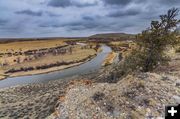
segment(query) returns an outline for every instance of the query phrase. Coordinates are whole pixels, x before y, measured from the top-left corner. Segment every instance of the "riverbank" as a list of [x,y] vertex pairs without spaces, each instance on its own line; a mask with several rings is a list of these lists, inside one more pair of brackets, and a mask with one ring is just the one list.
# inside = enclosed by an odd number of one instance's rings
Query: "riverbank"
[[[13,87],[11,86],[23,85],[35,83],[46,83],[50,81],[55,80],[62,79],[70,77],[77,75],[81,75],[88,74],[92,72],[97,71],[101,68],[101,65],[103,61],[108,54],[111,50],[110,48],[106,46],[103,46],[99,49],[102,49],[102,52],[98,52],[97,56],[93,57],[95,58],[90,58],[90,61],[80,61],[83,63],[77,66],[73,66],[73,67],[58,71],[55,71],[48,73],[34,75],[24,76],[19,76],[10,78],[6,78],[6,80],[2,80],[0,83],[0,88]],[[49,69],[49,66],[46,68]],[[50,65],[53,66],[55,65]]]
[[6,77],[5,76],[1,76],[0,74],[0,80],[2,80]]
[[89,79],[95,77],[100,74],[96,73],[93,72],[86,75],[80,76],[75,76],[68,78],[61,79],[53,81],[50,81],[46,83],[40,83],[23,85],[19,85],[7,88],[0,89],[0,119],[9,118],[15,118],[20,119],[18,118],[27,119],[31,118],[36,119],[43,119],[47,117],[54,112],[57,105],[58,99],[59,101],[59,96],[64,96],[65,94],[66,87],[71,84],[72,81],[77,80],[84,80]]
[[86,58],[79,61],[75,61],[78,63],[74,63],[67,65],[57,66],[50,68],[40,70],[36,70],[25,72],[19,72],[11,74],[8,76],[6,77],[13,77],[26,76],[35,75],[48,73],[62,70],[74,67],[80,65],[89,61],[95,57],[96,57],[96,54],[95,54],[91,56],[89,56]]

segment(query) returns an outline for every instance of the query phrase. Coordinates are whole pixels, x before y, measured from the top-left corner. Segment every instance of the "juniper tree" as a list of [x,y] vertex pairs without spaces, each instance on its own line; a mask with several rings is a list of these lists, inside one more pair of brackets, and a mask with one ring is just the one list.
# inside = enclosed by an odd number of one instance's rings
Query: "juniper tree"
[[131,72],[137,71],[141,71],[146,72],[151,71],[161,64],[167,63],[168,59],[166,55],[165,54],[166,48],[169,46],[174,46],[180,42],[180,38],[176,38],[177,36],[176,31],[176,27],[180,21],[180,20],[175,19],[178,14],[179,10],[175,8],[171,8],[173,9],[168,10],[167,14],[163,15],[160,16],[160,20],[158,21],[152,21],[149,29],[143,31],[142,33],[137,35],[136,39],[137,39],[136,45],[136,49],[132,49],[134,50],[129,54],[131,55],[126,56],[123,61],[120,62],[119,65],[115,66],[113,72],[119,77],[125,76],[126,75]]
[[158,66],[158,64],[166,63],[167,59],[166,54],[165,56],[164,52],[168,45],[169,46],[173,46],[177,43],[179,39],[176,38],[176,33],[175,29],[178,24],[180,21],[176,19],[176,17],[178,14],[179,10],[175,8],[171,8],[173,9],[168,10],[167,14],[163,15],[160,16],[160,20],[158,21],[152,21],[151,24],[150,28],[142,32],[143,33],[139,35],[138,40],[139,52],[141,52],[141,58],[143,58],[142,63],[142,70],[146,72],[152,70]]

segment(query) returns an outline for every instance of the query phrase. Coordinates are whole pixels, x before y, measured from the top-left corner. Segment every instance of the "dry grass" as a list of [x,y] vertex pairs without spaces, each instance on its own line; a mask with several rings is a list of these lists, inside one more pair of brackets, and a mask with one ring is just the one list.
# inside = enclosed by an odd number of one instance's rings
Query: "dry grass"
[[118,42],[112,42],[109,44],[113,47],[122,49],[119,51],[121,53],[123,58],[129,55],[133,50],[137,48],[137,44],[134,42],[120,41]]
[[61,61],[69,62],[74,61],[79,61],[79,60],[87,58],[88,56],[96,54],[95,50],[91,49],[81,49],[80,46],[75,46],[74,50],[73,48],[73,53],[71,54],[68,53],[64,55],[60,55],[54,56],[50,54],[44,57],[37,59],[39,60],[34,60],[26,62],[23,62],[19,64],[10,65],[10,66],[3,67],[3,70],[7,70],[12,68],[12,67],[16,68],[27,67],[35,66],[33,67],[37,66],[41,66],[42,65],[54,63],[58,61],[60,62]]
[[0,75],[0,80],[4,79],[5,77]]
[[8,49],[8,51],[12,50],[16,51],[20,51],[20,49],[23,51],[32,50],[46,48],[54,47],[59,46],[61,46],[67,44],[63,41],[66,39],[53,39],[51,40],[47,40],[31,41],[23,41],[19,42],[21,41],[16,42],[4,43],[0,44],[0,52],[3,53],[7,52]]
[[129,43],[125,41],[118,41],[120,42],[117,41],[115,42],[111,42],[110,44],[118,46],[129,45]]

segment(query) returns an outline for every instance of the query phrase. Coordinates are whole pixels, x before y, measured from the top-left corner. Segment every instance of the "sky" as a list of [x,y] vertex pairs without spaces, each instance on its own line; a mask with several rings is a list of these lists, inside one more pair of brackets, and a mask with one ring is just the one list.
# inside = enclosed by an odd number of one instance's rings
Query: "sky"
[[167,10],[173,7],[180,8],[180,0],[0,0],[0,38],[20,37],[24,38],[31,37],[78,37],[89,36],[93,34],[102,33],[106,33],[119,32],[128,33],[132,34],[139,33],[143,30],[149,27],[151,20],[157,20],[161,14],[166,14]]

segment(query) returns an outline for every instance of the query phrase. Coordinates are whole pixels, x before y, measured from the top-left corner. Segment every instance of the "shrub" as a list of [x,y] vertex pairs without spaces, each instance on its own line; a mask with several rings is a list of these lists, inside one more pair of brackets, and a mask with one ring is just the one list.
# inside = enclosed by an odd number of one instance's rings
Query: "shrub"
[[105,96],[105,94],[100,92],[96,92],[92,97],[94,101],[98,101],[103,100],[103,99]]
[[146,30],[141,33],[143,34],[138,35],[138,43],[137,41],[138,47],[138,51],[141,52],[142,52],[142,71],[146,72],[151,71],[159,65],[162,64],[166,63],[168,60],[167,56],[164,53],[168,45],[169,46],[173,46],[179,42],[179,39],[176,38],[177,34],[176,30],[174,30],[180,21],[180,20],[177,20],[176,17],[178,14],[179,10],[175,8],[171,8],[173,9],[168,10],[167,14],[163,15],[160,16],[160,21],[152,21],[151,23],[151,27]]

